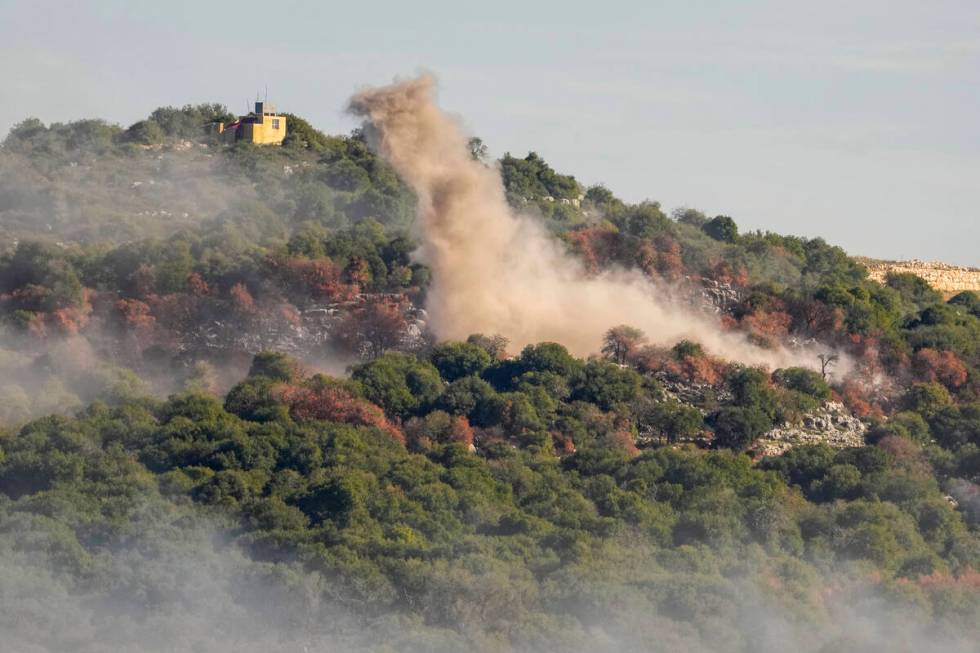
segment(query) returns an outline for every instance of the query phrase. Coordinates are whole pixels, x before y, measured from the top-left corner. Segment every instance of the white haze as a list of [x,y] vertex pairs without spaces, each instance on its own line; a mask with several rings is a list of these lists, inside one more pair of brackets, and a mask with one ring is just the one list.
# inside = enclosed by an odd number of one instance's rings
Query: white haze
[[598,350],[604,332],[622,323],[642,329],[654,343],[668,345],[685,338],[698,341],[712,353],[747,364],[775,367],[814,365],[812,352],[761,349],[750,344],[742,335],[727,332],[707,316],[670,298],[670,293],[634,271],[614,270],[593,276],[533,219],[518,215],[508,206],[499,173],[470,157],[466,135],[455,120],[440,109],[434,101],[434,78],[425,76],[360,92],[351,99],[350,111],[365,119],[367,132],[382,157],[387,160],[418,196],[419,259],[432,268],[433,280],[426,300],[433,330],[439,338],[460,339],[477,332],[502,334],[516,347],[543,341],[557,341],[582,357]]
[[[949,624],[933,630],[872,589],[848,593],[848,602],[831,603],[829,613],[811,622],[762,594],[751,574],[717,585],[698,585],[699,601],[707,604],[738,601],[737,614],[709,618],[699,627],[653,611],[642,588],[606,587],[600,594],[617,604],[618,623],[585,625],[569,620],[563,641],[542,641],[532,632],[516,633],[532,641],[509,645],[504,633],[489,634],[493,624],[476,619],[434,626],[393,610],[372,613],[372,607],[346,597],[338,582],[291,561],[272,563],[254,561],[228,540],[229,523],[205,518],[196,510],[166,508],[152,500],[125,525],[123,534],[102,545],[89,547],[84,570],[72,571],[54,531],[37,523],[46,519],[17,512],[0,529],[0,647],[5,653],[324,653],[355,651],[397,653],[473,652],[566,653],[678,652],[719,653],[726,651],[761,653],[848,651],[866,652],[905,651],[964,653],[975,650],[973,642]],[[453,590],[438,579],[428,579],[432,592]],[[466,563],[450,560],[444,573],[462,572]],[[474,587],[467,601],[480,603],[482,590]],[[492,583],[485,589],[488,606],[496,600]],[[446,601],[447,597],[425,597],[425,601]],[[680,597],[687,606],[692,597]]]

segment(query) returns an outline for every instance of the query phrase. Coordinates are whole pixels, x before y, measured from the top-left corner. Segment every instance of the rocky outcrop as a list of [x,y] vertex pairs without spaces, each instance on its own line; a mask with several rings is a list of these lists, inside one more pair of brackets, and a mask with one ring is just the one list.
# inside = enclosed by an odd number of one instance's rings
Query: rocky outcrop
[[712,313],[726,313],[741,300],[741,292],[730,283],[717,281],[706,277],[693,277],[687,276],[678,287],[678,299],[684,298],[692,306],[701,311]]
[[980,268],[958,266],[937,262],[926,262],[918,260],[902,261],[887,261],[863,258],[856,259],[868,269],[870,278],[880,283],[884,283],[889,273],[911,273],[923,279],[934,288],[948,296],[967,290],[975,290],[980,291]]
[[[352,309],[373,298],[401,298],[401,296],[381,294],[359,294],[350,301],[339,303],[312,303],[299,312],[299,321],[293,322],[287,321],[274,314],[262,314],[256,317],[247,329],[243,330],[238,320],[212,320],[182,334],[178,347],[180,352],[195,352],[200,354],[209,350],[228,351],[238,351],[251,354],[270,349],[302,358],[323,353],[335,331]],[[420,349],[425,343],[425,334],[428,317],[425,310],[409,302],[404,307],[405,328],[399,348],[411,351]]]
[[850,414],[844,405],[838,402],[828,402],[820,408],[804,416],[799,424],[781,426],[766,433],[756,442],[753,448],[758,456],[779,455],[795,446],[822,443],[835,448],[859,447],[865,445],[864,434],[867,428],[859,419]]
[[708,403],[726,403],[733,401],[733,396],[730,390],[724,387],[719,388],[706,383],[687,383],[671,378],[669,374],[663,373],[657,373],[653,376],[661,385],[667,398],[673,399],[689,405],[698,406]]

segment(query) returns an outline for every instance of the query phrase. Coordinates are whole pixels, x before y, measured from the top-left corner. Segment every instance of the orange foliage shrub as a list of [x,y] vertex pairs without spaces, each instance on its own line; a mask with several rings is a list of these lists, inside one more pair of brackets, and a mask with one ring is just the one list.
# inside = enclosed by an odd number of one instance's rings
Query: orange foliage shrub
[[928,575],[919,576],[914,582],[919,586],[928,589],[936,588],[959,587],[966,589],[980,589],[980,572],[968,568],[956,576],[938,570]]
[[639,450],[636,446],[632,432],[628,429],[624,428],[620,428],[608,433],[604,439],[607,446],[614,448],[618,448],[625,452],[631,456],[636,456],[640,454]]
[[193,273],[188,276],[187,284],[188,288],[193,295],[198,296],[204,296],[210,294],[210,288],[206,281],[197,273]]
[[869,417],[881,417],[885,414],[881,407],[873,402],[866,390],[866,385],[858,381],[850,380],[845,382],[839,394],[839,399],[849,408],[853,415],[860,418]]
[[408,325],[404,315],[405,302],[390,298],[379,298],[365,304],[348,314],[334,333],[334,337],[339,344],[352,352],[359,353],[366,348],[369,356],[373,358],[383,354],[400,343]]
[[297,283],[302,285],[306,292],[317,298],[335,302],[348,301],[360,291],[360,287],[356,284],[345,283],[342,277],[342,271],[328,257],[322,257],[315,259],[292,259],[285,263],[286,272],[292,283]]
[[741,321],[741,325],[753,333],[768,339],[777,341],[787,336],[792,322],[792,317],[789,313],[780,311],[769,311],[761,310],[744,316]]
[[840,332],[843,326],[844,312],[841,308],[828,305],[818,300],[810,300],[802,299],[791,303],[788,310],[793,319],[792,327],[794,331],[811,335],[820,335],[826,338]]
[[450,440],[464,445],[469,448],[472,448],[474,444],[474,431],[470,424],[466,416],[456,416],[453,421],[452,428],[450,432]]
[[680,244],[676,240],[669,236],[665,235],[659,235],[654,240],[657,249],[658,255],[656,266],[657,271],[666,278],[671,279],[677,279],[683,274],[684,268],[682,260]]
[[583,229],[579,229],[566,234],[565,238],[573,252],[579,256],[588,272],[595,273],[615,261],[622,261],[621,253],[621,238],[618,233],[606,227],[591,227]]
[[231,288],[229,293],[234,307],[237,312],[246,315],[253,315],[256,311],[255,301],[245,285],[241,283],[237,283]]
[[116,302],[115,308],[121,316],[125,325],[130,328],[148,328],[153,326],[156,320],[151,313],[151,309],[149,305],[142,301],[135,299],[121,299]]
[[659,373],[665,375],[669,378],[687,384],[705,384],[714,386],[719,384],[723,379],[728,364],[721,359],[706,355],[688,355],[678,358],[672,350],[660,347],[650,346],[641,349],[634,357],[634,361],[638,369],[642,372]]
[[559,451],[559,455],[573,455],[577,450],[573,440],[570,436],[564,436],[553,432],[552,436],[556,443]]
[[951,390],[961,387],[967,381],[968,373],[965,364],[959,359],[955,353],[948,351],[939,351],[929,348],[923,348],[916,352],[912,361],[912,367],[918,379],[941,383]]
[[278,388],[279,399],[289,407],[290,413],[296,420],[323,420],[377,428],[384,432],[403,445],[406,441],[404,433],[386,417],[381,408],[365,400],[355,397],[341,387],[315,377],[301,385],[283,385]]
[[743,266],[731,263],[723,260],[718,262],[713,265],[709,274],[710,278],[721,283],[728,283],[735,286],[743,286],[747,284],[749,279],[748,272]]
[[354,257],[349,262],[344,271],[344,277],[348,283],[357,285],[363,287],[369,284],[372,280],[372,276],[370,266],[365,259],[358,257]]
[[683,267],[680,244],[668,235],[659,235],[652,241],[641,241],[637,247],[634,256],[635,264],[650,276],[658,275],[671,280],[679,278],[683,272]]
[[850,342],[850,350],[856,361],[858,370],[866,377],[870,379],[882,371],[882,367],[880,351],[880,343],[879,338],[871,335],[851,334],[848,338]]
[[90,312],[82,309],[74,308],[67,308],[63,309],[59,309],[50,314],[49,322],[61,333],[67,335],[77,335],[82,328],[87,324]]
[[167,295],[150,295],[145,298],[145,302],[150,306],[151,312],[157,319],[157,323],[165,326],[172,331],[184,331],[194,323],[197,311],[202,301],[200,297],[183,294],[169,294]]

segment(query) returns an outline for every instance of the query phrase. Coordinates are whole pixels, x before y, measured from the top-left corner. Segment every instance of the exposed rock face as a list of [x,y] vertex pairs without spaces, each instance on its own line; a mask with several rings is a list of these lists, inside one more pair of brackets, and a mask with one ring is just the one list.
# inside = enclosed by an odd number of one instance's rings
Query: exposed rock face
[[870,278],[883,284],[889,273],[911,273],[923,279],[937,290],[947,295],[952,295],[967,290],[980,290],[980,268],[975,268],[951,265],[939,262],[925,262],[917,260],[905,261],[886,261],[862,258],[856,259],[868,268]]
[[724,387],[718,388],[706,383],[686,383],[673,379],[665,373],[656,373],[655,377],[662,385],[667,397],[674,399],[686,404],[697,406],[707,403],[720,402],[724,403],[732,401],[733,397],[731,391]]
[[738,289],[726,282],[721,282],[705,277],[685,277],[688,297],[691,305],[701,310],[712,313],[723,313],[728,311],[741,300],[741,295]]
[[[300,312],[300,321],[294,325],[272,315],[261,315],[244,331],[236,320],[214,320],[184,334],[178,346],[180,351],[203,352],[208,350],[237,351],[252,354],[269,349],[300,357],[324,353],[335,330],[353,308],[373,298],[386,297],[382,294],[359,294],[351,301],[339,303],[311,303]],[[409,302],[405,304],[404,311],[406,326],[400,347],[407,350],[417,350],[424,344],[427,316],[426,311]]]
[[865,445],[864,434],[867,428],[860,420],[849,413],[844,405],[838,402],[828,402],[820,408],[804,416],[800,424],[782,426],[774,429],[765,434],[756,442],[754,449],[759,456],[780,455],[794,446],[823,443],[835,448],[859,447]]

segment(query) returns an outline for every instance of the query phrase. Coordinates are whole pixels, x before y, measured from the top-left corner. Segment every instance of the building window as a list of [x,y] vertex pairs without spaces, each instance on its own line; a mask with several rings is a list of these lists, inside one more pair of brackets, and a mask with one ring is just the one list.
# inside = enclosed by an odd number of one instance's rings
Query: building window
[[280,121],[278,118],[274,118],[273,120],[272,118],[272,129],[277,131],[280,127]]

